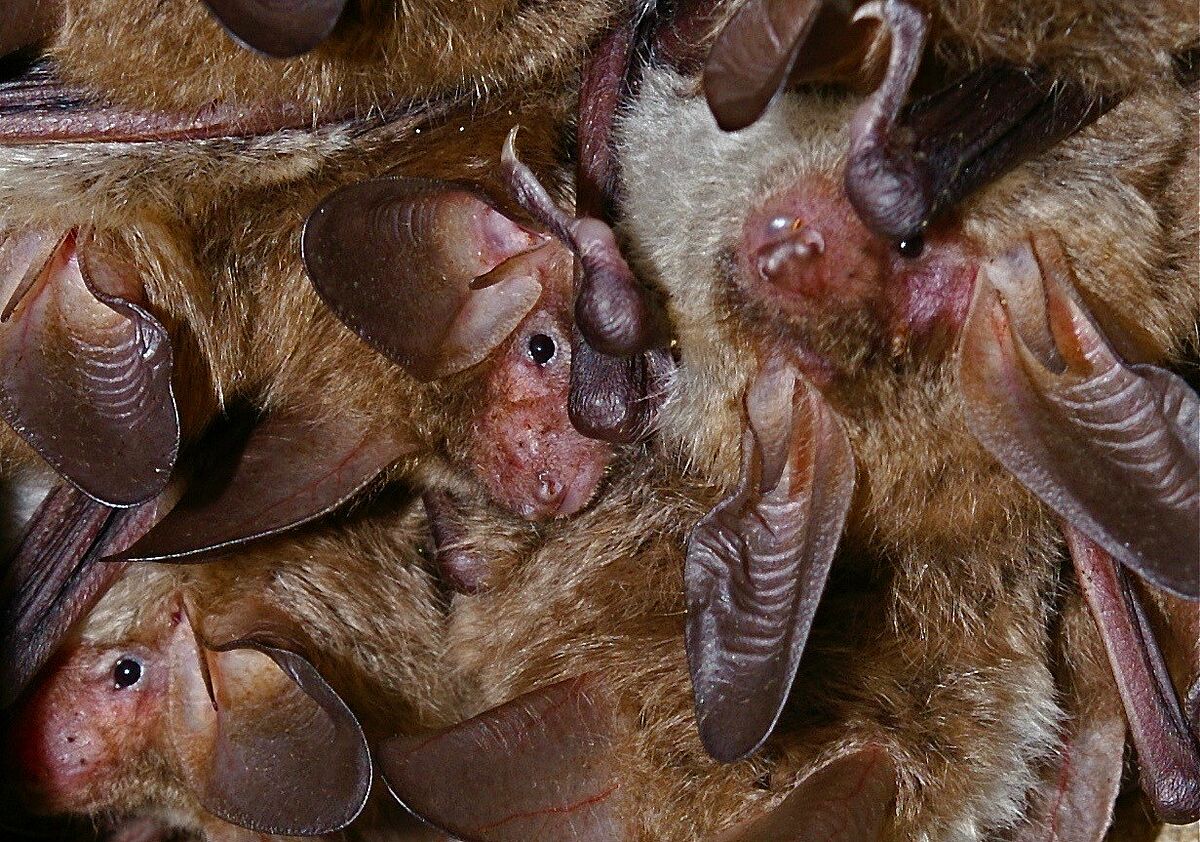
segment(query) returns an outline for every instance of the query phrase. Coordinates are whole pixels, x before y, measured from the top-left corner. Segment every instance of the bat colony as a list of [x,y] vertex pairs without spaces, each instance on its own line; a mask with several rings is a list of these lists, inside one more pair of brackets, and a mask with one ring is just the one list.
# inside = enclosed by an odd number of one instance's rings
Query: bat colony
[[1163,825],[1200,821],[1200,194],[1200,20],[1193,3],[1011,0],[409,0],[11,0],[0,9],[0,538],[0,707],[7,749],[0,798],[6,831],[125,840],[579,840],[1069,842],[1152,839]]

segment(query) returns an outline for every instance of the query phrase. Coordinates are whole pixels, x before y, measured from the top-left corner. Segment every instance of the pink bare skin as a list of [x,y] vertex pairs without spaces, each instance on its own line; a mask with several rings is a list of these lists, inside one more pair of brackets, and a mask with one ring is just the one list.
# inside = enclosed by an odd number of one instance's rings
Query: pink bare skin
[[571,357],[570,336],[572,317],[568,294],[571,256],[555,242],[539,249],[547,255],[543,270],[543,294],[537,305],[496,352],[486,376],[484,405],[473,420],[470,457],[477,475],[484,483],[491,497],[529,521],[566,516],[581,510],[592,498],[611,457],[610,445],[582,436],[571,423],[567,411]]
[[747,218],[734,258],[734,295],[754,309],[764,308],[767,320],[796,338],[801,349],[812,355],[798,360],[815,383],[826,383],[853,367],[838,357],[839,346],[852,336],[858,347],[893,355],[914,347],[927,356],[938,356],[957,333],[965,317],[979,261],[971,246],[949,222],[930,227],[922,240],[898,244],[872,233],[859,221],[840,184],[815,174],[769,198]]
[[111,800],[113,786],[120,780],[123,765],[146,749],[158,737],[168,689],[168,657],[151,646],[132,643],[121,648],[100,648],[84,645],[68,648],[47,670],[40,686],[24,705],[11,733],[14,755],[30,803],[45,812],[86,812]]

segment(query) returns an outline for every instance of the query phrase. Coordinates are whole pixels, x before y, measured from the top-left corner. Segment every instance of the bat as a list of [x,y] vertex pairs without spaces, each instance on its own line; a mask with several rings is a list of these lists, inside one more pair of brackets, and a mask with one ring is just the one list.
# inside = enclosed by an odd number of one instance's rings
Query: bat
[[[1118,103],[1084,98],[1073,138],[1040,134],[1019,156],[992,145],[1003,162],[914,215],[918,229],[889,228],[853,200],[862,187],[878,207],[898,208],[917,190],[905,180],[856,181],[848,167],[900,114],[934,154],[923,158],[955,178],[954,116],[940,110],[983,78],[904,104],[925,40],[923,10],[897,3],[870,5],[856,17],[880,16],[890,34],[884,82],[874,93],[820,96],[801,87],[775,101],[747,130],[723,133],[698,91],[719,61],[735,61],[726,28],[705,62],[660,46],[660,63],[643,71],[616,131],[623,197],[618,230],[635,270],[663,288],[683,364],[679,365],[657,424],[667,450],[727,491],[689,536],[684,583],[688,593],[688,643],[699,727],[713,755],[728,761],[754,753],[784,710],[839,536],[843,547],[897,570],[894,626],[922,625],[941,615],[948,629],[958,626],[953,606],[979,599],[984,576],[1056,580],[1059,538],[1047,508],[1157,589],[1195,599],[1195,561],[1166,548],[1195,546],[1195,394],[1165,368],[1192,352],[1197,312],[1194,247],[1160,250],[1160,243],[1195,242],[1194,215],[1176,212],[1178,198],[1144,180],[1153,170],[1170,182],[1188,153],[1196,103],[1186,80],[1170,69]],[[1126,704],[1144,787],[1160,816],[1173,822],[1194,818],[1198,782],[1194,731],[1176,697],[1187,695],[1195,675],[1167,676],[1136,599],[1084,582],[1094,599],[1116,599],[1119,614],[1095,613]],[[1088,495],[1094,487],[1082,468],[1093,460],[1067,448],[1101,446],[1088,430],[1106,424],[1124,449],[1121,478],[1102,483],[1137,498],[1140,528]],[[1023,807],[1024,789],[1006,795],[1009,819],[973,817],[979,828],[1000,827]],[[1128,399],[1097,411],[1102,380],[1128,389]],[[1029,369],[1020,369],[1003,332],[1019,336]],[[1014,628],[1042,624],[1041,609],[1013,619]],[[981,305],[994,282],[1005,290]],[[1013,768],[1036,763],[1037,748]]]
[[[262,545],[233,557],[203,565],[132,564],[91,611],[18,707],[9,737],[22,789],[30,805],[47,812],[87,815],[134,815],[211,839],[252,841],[263,836],[335,834],[361,814],[372,783],[369,744],[380,736],[425,729],[453,720],[457,697],[446,673],[438,668],[444,619],[433,579],[424,568],[425,522],[414,496],[401,494],[373,504],[374,514]],[[355,827],[373,820],[374,805]]]
[[[1028,612],[1043,616],[1047,577],[1025,578],[962,595],[955,621],[972,629],[963,644],[947,647],[922,623],[898,630],[879,607],[897,599],[895,576],[868,562],[837,570],[813,626],[793,698],[761,753],[727,764],[711,757],[696,728],[686,652],[683,564],[688,530],[719,492],[665,460],[634,455],[614,473],[619,479],[588,509],[530,536],[513,517],[493,508],[460,509],[453,515],[458,540],[488,560],[488,588],[455,598],[449,616],[444,669],[461,679],[470,719],[428,735],[403,735],[380,743],[379,767],[393,794],[417,815],[456,838],[478,842],[524,839],[793,839],[952,838],[964,826],[1000,828],[1020,821],[1026,796],[1051,758],[1059,714],[1041,626],[1027,623]],[[1099,678],[1112,683],[1101,654]]]
[[[28,33],[14,32],[10,40],[40,46],[70,83],[129,107],[166,112],[189,112],[232,104],[248,114],[284,109],[299,126],[336,117],[364,116],[372,109],[387,111],[410,104],[449,98],[461,100],[516,85],[528,87],[569,70],[591,40],[624,5],[613,0],[592,0],[585,4],[558,2],[530,11],[509,0],[494,0],[469,7],[443,0],[401,5],[391,2],[262,3],[257,0],[176,0],[150,8],[131,8],[103,0],[41,0],[17,5],[12,15]],[[154,62],[155,74],[132,70],[132,55]]]
[[[609,448],[576,434],[564,412],[571,326],[563,286],[570,270],[554,246],[535,249],[546,238],[496,210],[487,229],[456,228],[453,213],[405,245],[450,261],[496,231],[513,235],[492,255],[510,282],[473,290],[474,275],[457,277],[458,288],[419,350],[430,358],[446,350],[454,356],[449,370],[391,366],[348,332],[316,293],[302,260],[339,245],[337,229],[302,244],[305,217],[357,188],[402,167],[442,195],[469,196],[468,213],[486,205],[488,165],[478,149],[499,149],[501,134],[521,120],[537,140],[539,161],[550,161],[562,113],[552,101],[494,104],[493,121],[477,106],[471,128],[436,111],[358,128],[362,135],[314,132],[300,144],[287,132],[208,145],[188,141],[50,142],[7,146],[11,268],[8,336],[23,343],[33,330],[41,368],[14,367],[6,393],[10,420],[65,479],[67,491],[35,516],[8,576],[11,670],[4,698],[15,697],[72,622],[106,586],[115,567],[94,565],[99,558],[190,559],[294,527],[345,503],[391,466],[417,475],[430,488],[469,494],[476,483],[529,518],[563,516],[586,504],[603,477]],[[155,336],[159,355],[127,354],[134,364],[125,380],[139,389],[136,406],[155,409],[157,451],[121,432],[127,419],[106,409],[130,396],[95,394],[88,366],[107,365],[60,341],[81,333],[56,327],[64,317],[111,331],[116,306],[138,316],[120,321],[109,346],[128,352],[129,342]],[[408,319],[420,319],[421,288],[437,299],[436,263],[398,279],[409,302]],[[111,106],[52,100],[64,123],[88,124]],[[65,398],[30,387],[50,369],[78,412],[70,417],[53,411]],[[130,290],[112,307],[92,292],[96,273]],[[35,466],[42,462],[13,436],[6,444],[16,464]],[[492,313],[487,302],[518,287],[523,297],[505,312]],[[61,84],[35,67],[33,85],[41,97]],[[190,183],[182,173],[198,166],[215,172],[210,182]],[[131,453],[145,464],[139,476],[123,470]],[[375,302],[346,296],[343,305],[378,310]],[[417,339],[424,334],[401,320],[393,324]],[[135,483],[119,497],[105,483]],[[472,184],[458,194],[446,175]],[[107,219],[103,231],[87,221],[93,214]],[[456,318],[465,331],[444,333]],[[311,455],[307,467],[294,459],[298,452]],[[88,338],[83,350],[106,347]],[[11,344],[10,359],[25,346]]]

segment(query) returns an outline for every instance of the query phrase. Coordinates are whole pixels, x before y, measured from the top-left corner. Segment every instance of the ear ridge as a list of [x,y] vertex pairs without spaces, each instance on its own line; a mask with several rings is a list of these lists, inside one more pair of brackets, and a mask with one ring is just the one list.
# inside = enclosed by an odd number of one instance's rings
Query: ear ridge
[[287,835],[317,835],[340,831],[362,812],[374,774],[365,736],[356,716],[308,659],[299,626],[261,602],[252,599],[228,614],[205,617],[203,632],[193,629],[189,615],[196,609],[184,607],[173,644],[171,711],[172,734],[186,782],[206,810],[225,821],[263,833]]
[[[473,184],[430,179],[387,177],[350,184],[327,196],[309,216],[302,235],[303,258],[308,275],[321,298],[347,327],[418,380],[432,380],[476,363],[501,343],[535,304],[540,286],[536,278],[484,286],[475,283],[509,261],[546,245],[547,237],[513,220],[482,190]],[[491,324],[481,318],[484,312],[491,312]]]
[[[0,322],[0,411],[9,424],[63,477],[100,503],[119,508],[141,504],[162,492],[168,482],[178,453],[180,429],[172,385],[172,347],[166,330],[141,303],[145,296],[137,269],[118,254],[96,244],[89,232],[72,229],[56,238],[34,228],[12,234],[4,252],[7,262],[5,321]],[[43,260],[45,242],[56,243]]]

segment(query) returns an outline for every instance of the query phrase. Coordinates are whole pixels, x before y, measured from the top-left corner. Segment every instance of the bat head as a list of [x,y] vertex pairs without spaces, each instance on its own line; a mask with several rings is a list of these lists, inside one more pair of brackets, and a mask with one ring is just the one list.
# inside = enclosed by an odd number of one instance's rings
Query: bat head
[[[349,823],[360,812],[370,789],[371,767],[362,730],[353,714],[298,650],[302,645],[290,620],[262,605],[247,605],[219,615],[202,615],[181,591],[170,591],[162,601],[144,589],[135,609],[120,604],[120,587],[99,605],[90,636],[65,648],[20,709],[12,737],[19,770],[32,802],[45,811],[87,813],[183,803],[203,815],[262,832],[284,834],[333,832]],[[101,640],[104,618],[111,621],[107,630],[126,629],[120,640]],[[202,616],[206,633],[199,632],[192,618]],[[131,612],[140,620],[128,623]]]

